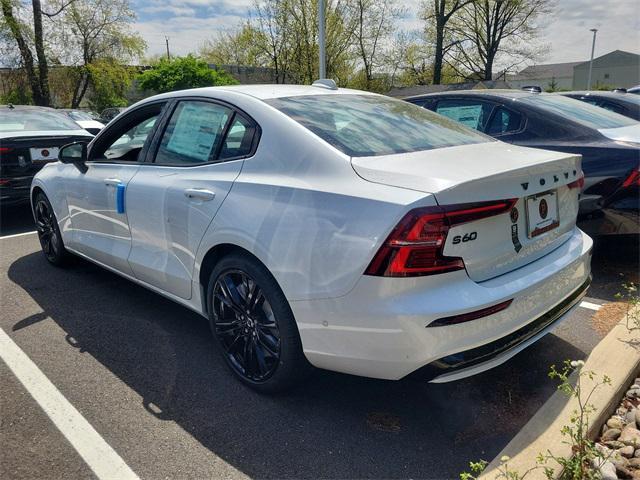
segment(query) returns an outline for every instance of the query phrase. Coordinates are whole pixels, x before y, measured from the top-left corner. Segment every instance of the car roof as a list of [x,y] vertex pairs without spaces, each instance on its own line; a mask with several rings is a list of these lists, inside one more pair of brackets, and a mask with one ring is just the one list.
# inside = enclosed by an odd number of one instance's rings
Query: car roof
[[263,84],[261,85],[237,85],[229,86],[209,87],[171,92],[163,95],[169,97],[174,97],[189,96],[194,94],[205,95],[215,95],[216,92],[224,91],[240,93],[262,100],[286,97],[310,95],[340,95],[345,94],[378,95],[374,93],[343,88],[333,89],[320,86],[306,85],[276,84]]
[[0,105],[0,111],[15,111],[13,112],[22,111],[40,111],[55,112],[56,109],[48,107],[37,106],[29,105],[17,105],[7,104],[5,105]]
[[568,95],[574,95],[600,97],[618,99],[625,98],[626,93],[624,92],[597,91],[569,91],[565,92],[558,92],[558,94],[567,96]]
[[501,98],[515,99],[540,95],[547,95],[544,93],[535,93],[527,91],[514,89],[480,89],[478,90],[456,90],[425,94],[406,97],[405,100],[434,97],[449,96],[491,96]]

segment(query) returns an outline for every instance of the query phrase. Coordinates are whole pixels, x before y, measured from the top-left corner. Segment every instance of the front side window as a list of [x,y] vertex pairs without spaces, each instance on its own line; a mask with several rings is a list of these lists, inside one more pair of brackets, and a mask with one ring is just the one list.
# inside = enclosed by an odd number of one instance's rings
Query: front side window
[[337,149],[350,156],[373,156],[420,151],[452,146],[488,142],[492,139],[433,112],[407,102],[377,95],[341,94],[326,94],[275,98],[264,101],[290,117]]
[[234,113],[230,108],[213,103],[197,101],[183,101],[178,104],[171,117],[162,138],[156,157],[156,163],[176,165],[190,165],[203,163],[214,160],[228,122]]
[[484,131],[492,109],[492,105],[482,101],[474,99],[469,99],[461,100],[456,99],[454,100],[440,100],[437,105],[436,112],[475,130]]
[[582,101],[558,95],[549,95],[539,94],[525,97],[520,100],[523,103],[531,105],[552,113],[556,114],[569,120],[575,121],[587,127],[597,129],[619,128],[636,124],[637,121],[599,107],[594,106]]
[[128,161],[139,161],[138,157],[149,135],[152,131],[159,114],[160,113],[156,113],[138,122],[116,138],[106,149],[104,153],[104,157],[109,160]]

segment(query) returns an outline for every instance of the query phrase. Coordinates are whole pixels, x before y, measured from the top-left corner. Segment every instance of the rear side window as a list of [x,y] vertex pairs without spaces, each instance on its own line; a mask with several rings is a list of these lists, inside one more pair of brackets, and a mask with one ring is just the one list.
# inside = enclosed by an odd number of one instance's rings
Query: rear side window
[[236,114],[224,140],[222,146],[218,159],[220,160],[250,155],[252,149],[253,141],[256,131],[256,126],[251,122],[240,115]]
[[498,135],[512,133],[521,129],[522,121],[522,116],[518,113],[512,111],[500,106],[495,109],[487,129],[487,133],[490,135]]
[[384,155],[419,151],[452,146],[488,142],[492,139],[421,107],[408,102],[377,95],[341,94],[313,95],[276,98],[265,101],[308,129],[316,135],[347,155],[356,157]]
[[471,99],[467,100],[442,100],[438,102],[436,110],[439,114],[443,115],[464,125],[475,130],[484,131],[492,109],[492,105],[478,100]]
[[213,160],[220,144],[227,124],[234,113],[230,108],[214,103],[194,101],[183,101],[178,104],[169,121],[162,138],[156,157],[156,163],[177,165],[184,164],[189,165],[203,163]]

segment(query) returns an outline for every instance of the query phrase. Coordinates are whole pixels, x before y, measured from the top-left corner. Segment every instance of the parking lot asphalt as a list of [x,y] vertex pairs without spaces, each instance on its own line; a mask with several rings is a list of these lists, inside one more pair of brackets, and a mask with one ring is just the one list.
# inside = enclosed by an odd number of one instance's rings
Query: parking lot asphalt
[[[553,332],[500,367],[469,379],[447,384],[379,381],[319,371],[293,392],[275,397],[257,395],[234,380],[216,351],[206,320],[174,303],[80,259],[66,270],[49,266],[40,251],[36,234],[0,238],[0,326],[140,478],[418,478],[441,479],[456,478],[472,460],[493,458],[556,389],[547,376],[549,365],[568,359],[584,358],[605,333],[593,320],[594,309],[579,308]],[[94,474],[8,368],[0,360],[0,478],[89,478]],[[638,246],[634,240],[598,244],[593,260],[594,282],[587,300],[595,305],[612,301],[622,281],[638,280]],[[1,237],[32,231],[28,208],[15,210],[0,220]]]

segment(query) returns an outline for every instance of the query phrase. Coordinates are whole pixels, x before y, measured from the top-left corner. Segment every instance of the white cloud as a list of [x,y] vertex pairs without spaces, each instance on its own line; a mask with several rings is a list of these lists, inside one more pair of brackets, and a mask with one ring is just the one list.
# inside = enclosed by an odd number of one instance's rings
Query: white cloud
[[[601,55],[616,49],[638,52],[640,48],[640,9],[636,0],[558,0],[556,11],[542,22],[547,25],[541,30],[541,43],[551,47],[542,62],[550,63],[588,60],[591,48],[591,28],[598,28],[596,55]],[[253,0],[162,0],[144,0],[144,4],[134,5],[140,18],[135,27],[147,41],[150,54],[165,53],[164,35],[170,36],[170,46],[173,53],[181,55],[197,51],[200,46],[219,32],[233,28],[248,17]],[[399,22],[398,29],[415,30],[423,28],[421,22],[417,17],[417,1],[401,0],[408,12]]]

